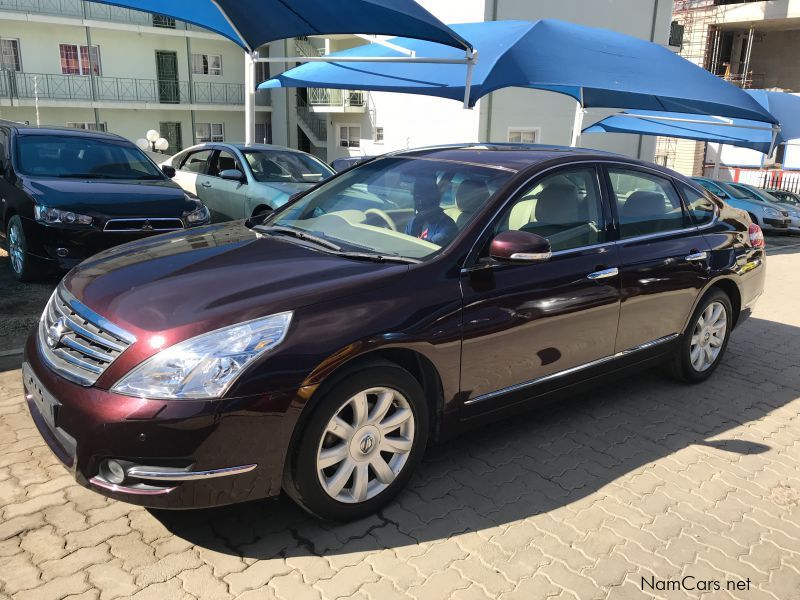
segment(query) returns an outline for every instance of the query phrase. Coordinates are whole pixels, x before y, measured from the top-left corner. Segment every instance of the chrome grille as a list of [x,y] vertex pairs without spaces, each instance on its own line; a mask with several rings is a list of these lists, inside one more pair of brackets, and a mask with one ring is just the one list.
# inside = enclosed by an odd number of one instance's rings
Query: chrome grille
[[179,230],[184,228],[183,220],[176,218],[127,218],[125,219],[111,219],[107,221],[104,227],[104,231],[109,232],[165,232]]
[[111,363],[136,340],[135,336],[111,323],[75,299],[63,286],[59,286],[50,299],[40,320],[38,345],[42,358],[52,370],[72,382],[88,387],[93,385]]

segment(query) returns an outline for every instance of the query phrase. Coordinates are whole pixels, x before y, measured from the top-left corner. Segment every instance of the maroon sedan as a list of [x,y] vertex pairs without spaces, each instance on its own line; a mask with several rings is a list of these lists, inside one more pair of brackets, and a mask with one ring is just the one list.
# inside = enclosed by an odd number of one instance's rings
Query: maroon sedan
[[430,443],[503,415],[549,401],[601,379],[663,363],[684,382],[702,382],[718,367],[733,328],[747,316],[763,289],[766,265],[761,232],[747,217],[676,173],[624,157],[576,149],[510,145],[469,145],[409,151],[382,157],[341,174],[305,193],[258,222],[242,221],[177,232],[121,246],[91,258],[72,271],[58,287],[27,344],[23,375],[30,411],[43,437],[81,484],[116,499],[161,508],[207,507],[287,493],[312,514],[331,519],[351,519],[378,510],[402,489]]

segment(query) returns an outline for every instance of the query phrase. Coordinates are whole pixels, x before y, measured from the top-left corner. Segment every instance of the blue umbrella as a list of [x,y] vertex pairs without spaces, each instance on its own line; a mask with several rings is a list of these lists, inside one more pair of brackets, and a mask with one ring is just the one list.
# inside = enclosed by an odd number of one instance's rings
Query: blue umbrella
[[399,35],[427,40],[464,50],[472,48],[470,44],[419,5],[413,0],[151,0],[95,0],[102,3],[164,15],[204,27],[230,39],[250,52],[266,43],[291,37],[326,34],[366,34]]
[[[537,21],[499,21],[453,25],[452,29],[462,37],[470,40],[480,55],[474,70],[468,101],[471,106],[482,96],[505,87],[526,87],[553,91],[571,96],[582,106],[707,114],[775,123],[775,118],[760,104],[742,91],[659,45],[615,32],[546,19]],[[307,63],[262,84],[260,88],[289,87],[312,87],[385,91],[421,94],[461,100],[466,91],[463,65],[429,64],[398,64],[391,62],[357,62],[358,57],[400,57],[399,52],[379,44],[370,44],[331,55],[349,62]],[[396,38],[390,41],[421,56],[455,60],[461,55],[458,50],[425,41]]]
[[800,139],[800,97],[783,92],[775,92],[763,90],[746,90],[748,94],[756,100],[776,118],[780,126],[780,131],[775,132],[763,123],[740,119],[725,119],[703,118],[684,113],[660,113],[644,111],[627,111],[607,118],[582,131],[586,133],[604,132],[637,134],[687,139],[750,148],[769,155],[774,146],[796,139]]

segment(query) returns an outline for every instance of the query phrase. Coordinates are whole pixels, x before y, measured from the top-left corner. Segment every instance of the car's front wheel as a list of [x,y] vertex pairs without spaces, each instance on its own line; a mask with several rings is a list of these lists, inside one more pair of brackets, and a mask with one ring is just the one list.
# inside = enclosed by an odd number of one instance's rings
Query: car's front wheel
[[285,489],[308,512],[324,519],[343,521],[361,518],[379,510],[392,500],[404,487],[424,452],[428,436],[428,413],[423,391],[415,378],[399,366],[379,365],[352,374],[325,392],[298,438]]
[[669,366],[670,373],[677,378],[692,383],[701,382],[708,378],[718,366],[727,347],[733,323],[733,314],[731,302],[727,294],[721,290],[714,290],[705,297],[695,311],[679,347]]
[[6,236],[8,247],[9,260],[13,274],[20,281],[31,281],[39,277],[40,273],[33,262],[28,253],[27,241],[21,219],[18,215],[14,215],[9,221]]

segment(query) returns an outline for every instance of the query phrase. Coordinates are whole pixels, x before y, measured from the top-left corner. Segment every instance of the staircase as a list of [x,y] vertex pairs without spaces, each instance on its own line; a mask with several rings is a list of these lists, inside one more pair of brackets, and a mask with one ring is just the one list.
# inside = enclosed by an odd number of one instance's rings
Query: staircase
[[[319,115],[313,112],[306,101],[298,95],[296,95],[296,109],[298,120],[298,125],[313,146],[320,148],[327,148],[327,140],[328,136],[327,117]],[[306,38],[295,38],[295,47],[298,55],[308,57],[319,56],[325,53],[314,46]]]

